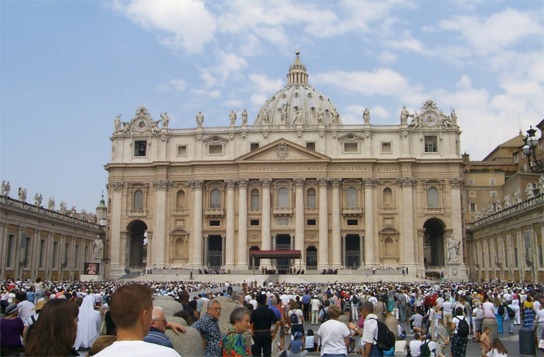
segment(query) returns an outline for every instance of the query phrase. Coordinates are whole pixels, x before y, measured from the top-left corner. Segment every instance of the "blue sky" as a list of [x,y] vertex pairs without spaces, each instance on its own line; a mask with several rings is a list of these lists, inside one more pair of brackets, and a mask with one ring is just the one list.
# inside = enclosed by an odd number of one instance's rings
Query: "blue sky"
[[205,126],[227,125],[229,110],[247,108],[251,122],[266,99],[283,86],[297,45],[309,73],[309,83],[330,98],[346,124],[362,122],[362,108],[370,107],[373,124],[397,124],[403,104],[411,111],[419,110],[425,100],[432,99],[446,113],[455,108],[462,132],[462,151],[470,154],[472,159],[481,159],[499,144],[541,121],[544,111],[544,1],[443,0],[261,1],[134,0],[130,1],[28,1],[0,0],[0,7],[0,178],[11,182],[11,197],[16,197],[17,187],[27,187],[29,203],[37,191],[44,196],[44,203],[50,197],[81,209],[94,210],[107,183],[107,173],[102,167],[109,161],[114,118],[120,114],[124,121],[130,121],[138,106],[145,105],[157,121],[161,112],[169,112],[171,129],[195,127],[195,114],[201,110],[205,115]]

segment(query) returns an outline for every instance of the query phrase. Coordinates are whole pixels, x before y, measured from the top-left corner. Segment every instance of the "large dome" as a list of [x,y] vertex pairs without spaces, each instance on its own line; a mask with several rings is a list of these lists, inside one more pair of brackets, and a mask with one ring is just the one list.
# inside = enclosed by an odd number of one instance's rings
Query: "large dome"
[[254,125],[259,126],[267,125],[274,126],[282,126],[286,127],[302,125],[302,126],[315,125],[341,125],[341,119],[335,108],[328,98],[308,84],[308,76],[305,65],[300,62],[299,53],[297,49],[295,62],[290,67],[287,75],[288,81],[287,85],[276,93],[269,99],[265,103],[261,108],[255,120]]

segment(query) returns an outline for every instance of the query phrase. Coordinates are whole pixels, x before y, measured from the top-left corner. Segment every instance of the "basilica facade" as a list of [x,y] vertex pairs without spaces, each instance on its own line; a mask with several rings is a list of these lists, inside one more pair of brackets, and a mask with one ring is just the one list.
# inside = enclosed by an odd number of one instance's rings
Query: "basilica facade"
[[[417,113],[403,109],[397,123],[389,125],[374,125],[369,108],[364,110],[359,124],[344,124],[332,101],[309,84],[306,68],[298,53],[288,72],[286,85],[265,102],[253,121],[249,123],[247,111],[231,112],[223,127],[206,127],[205,112],[198,112],[194,128],[171,129],[166,112],[156,121],[144,107],[139,108],[128,123],[115,118],[111,160],[106,166],[109,176],[108,222],[106,240],[108,275],[113,278],[123,275],[127,270],[169,267],[223,269],[242,272],[257,268],[287,269],[292,266],[308,271],[328,269],[375,269],[405,267],[412,277],[439,275],[451,280],[466,280],[462,193],[463,161],[460,154],[460,132],[455,111],[445,115],[433,101],[426,101]],[[299,251],[299,258],[252,259],[252,251],[283,251]]]

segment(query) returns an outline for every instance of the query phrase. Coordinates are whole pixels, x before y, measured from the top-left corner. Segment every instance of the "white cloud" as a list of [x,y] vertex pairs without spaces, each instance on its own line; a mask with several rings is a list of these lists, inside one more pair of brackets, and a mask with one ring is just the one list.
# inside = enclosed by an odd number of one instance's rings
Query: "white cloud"
[[216,27],[216,21],[214,17],[205,7],[203,1],[193,0],[156,0],[152,1],[142,0],[132,0],[127,3],[123,2],[116,2],[115,8],[120,11],[136,23],[144,27],[157,29],[167,34],[160,38],[160,42],[164,45],[174,50],[182,49],[190,53],[196,53],[201,52],[206,44],[213,40]]
[[391,64],[397,61],[399,56],[390,51],[386,50],[380,53],[378,57],[381,63],[387,64]]
[[468,42],[476,54],[483,55],[493,54],[502,51],[518,41],[531,36],[537,36],[541,38],[543,30],[542,26],[538,22],[536,15],[529,12],[523,12],[509,8],[499,12],[495,13],[490,16],[485,18],[474,16],[456,16],[448,20],[444,20],[440,22],[440,26],[444,29],[459,32]]
[[367,95],[400,95],[408,90],[415,90],[402,75],[388,68],[380,68],[370,72],[357,72],[335,71],[318,73],[312,77],[315,84],[330,84],[347,91]]

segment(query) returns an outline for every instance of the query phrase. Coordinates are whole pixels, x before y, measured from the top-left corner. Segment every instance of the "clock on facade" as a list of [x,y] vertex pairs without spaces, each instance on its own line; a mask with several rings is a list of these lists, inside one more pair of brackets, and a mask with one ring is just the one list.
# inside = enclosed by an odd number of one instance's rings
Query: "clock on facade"
[[427,111],[429,112],[424,113],[422,117],[423,117],[423,122],[425,125],[432,126],[436,125],[438,122],[438,116],[436,112],[432,111]]

